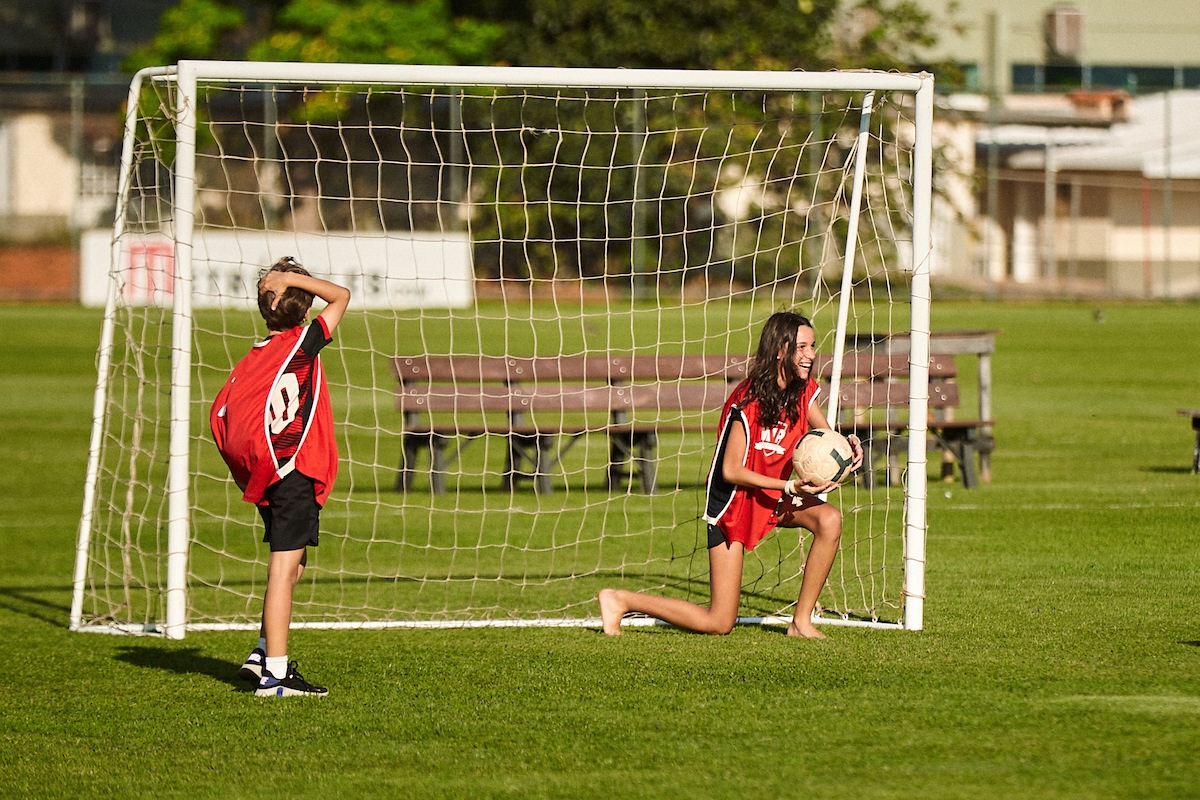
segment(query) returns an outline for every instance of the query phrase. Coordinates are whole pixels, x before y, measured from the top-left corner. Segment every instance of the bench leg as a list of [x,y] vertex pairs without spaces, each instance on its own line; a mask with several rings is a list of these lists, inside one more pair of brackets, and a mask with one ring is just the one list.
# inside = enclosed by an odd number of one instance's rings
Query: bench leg
[[859,472],[863,487],[869,490],[876,488],[877,484],[874,465],[875,455],[874,438],[868,435],[864,438],[860,437],[861,444],[863,449],[863,462]]
[[944,482],[953,482],[956,457],[950,450],[942,450],[940,454],[941,456],[941,477]]
[[[505,472],[501,484],[502,490],[510,491],[516,488],[517,481],[522,478],[532,478],[535,491],[539,494],[551,494],[553,490],[551,473],[555,460],[554,448],[555,438],[553,434],[509,434],[508,439],[508,449]],[[529,473],[524,471],[526,464],[530,469]]]
[[538,435],[536,443],[536,459],[534,471],[534,484],[535,492],[540,495],[550,495],[553,491],[550,472],[554,458],[553,448],[554,444],[554,435]]
[[610,451],[607,475],[607,487],[610,492],[619,489],[626,474],[625,466],[631,456],[633,448],[632,438],[630,434],[622,433],[611,433],[609,437]]
[[959,449],[959,457],[963,487],[967,489],[977,488],[978,484],[975,462],[976,456],[976,449],[973,437],[969,437],[961,441]]
[[1200,418],[1193,418],[1193,427],[1196,431],[1196,442],[1191,472],[1194,474],[1200,473]]
[[641,485],[644,493],[653,494],[656,482],[656,470],[657,466],[655,455],[657,441],[655,433],[638,435],[635,447],[634,463],[641,480]]
[[607,488],[611,491],[621,489],[624,478],[628,477],[632,480],[636,475],[639,480],[642,491],[648,494],[653,494],[656,484],[657,463],[655,457],[657,442],[655,433],[620,433],[610,433],[610,452],[607,476]]
[[446,452],[447,438],[435,434],[430,437],[430,453],[431,467],[430,482],[432,494],[443,496],[446,492]]
[[951,433],[947,432],[935,433],[935,445],[953,456],[954,460],[958,462],[961,473],[963,488],[967,489],[976,488],[979,483],[976,467],[976,456],[982,449],[978,430],[971,429]]
[[398,492],[406,492],[411,488],[418,455],[421,448],[428,446],[429,437],[405,433],[402,437],[402,443],[399,468],[394,488]]
[[905,461],[907,461],[907,437],[893,434],[889,434],[887,441],[886,485],[890,487],[902,486],[901,454],[905,454]]
[[522,476],[522,469],[526,462],[531,460],[528,455],[527,445],[529,437],[513,434],[509,434],[507,438],[508,443],[505,467],[501,483],[501,488],[506,491],[510,491],[516,488],[518,478]]

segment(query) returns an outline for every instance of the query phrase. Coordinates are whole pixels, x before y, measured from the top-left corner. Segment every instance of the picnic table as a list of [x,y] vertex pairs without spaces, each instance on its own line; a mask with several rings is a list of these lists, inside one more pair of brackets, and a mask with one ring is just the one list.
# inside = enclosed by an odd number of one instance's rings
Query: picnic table
[[[981,432],[990,439],[992,432],[992,360],[997,336],[1004,331],[997,329],[953,329],[930,332],[930,356],[947,355],[975,355],[977,360],[978,392],[978,420],[988,421]],[[908,354],[910,347],[910,337],[908,333],[867,333],[847,335],[847,350],[872,350],[886,354]],[[987,482],[991,481],[990,448],[978,451],[979,468],[978,474],[980,481]],[[953,460],[947,456],[943,469],[953,469]]]

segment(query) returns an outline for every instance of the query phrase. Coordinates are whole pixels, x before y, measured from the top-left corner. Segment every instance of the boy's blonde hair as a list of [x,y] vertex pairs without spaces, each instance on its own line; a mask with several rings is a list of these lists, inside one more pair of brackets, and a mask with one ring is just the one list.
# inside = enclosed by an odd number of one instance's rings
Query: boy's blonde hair
[[276,293],[262,290],[262,277],[272,271],[295,272],[306,276],[311,275],[292,257],[286,255],[269,268],[260,278],[258,286],[258,307],[270,331],[288,330],[303,323],[313,303],[314,294],[295,287],[289,287],[283,294],[275,308],[270,308]]

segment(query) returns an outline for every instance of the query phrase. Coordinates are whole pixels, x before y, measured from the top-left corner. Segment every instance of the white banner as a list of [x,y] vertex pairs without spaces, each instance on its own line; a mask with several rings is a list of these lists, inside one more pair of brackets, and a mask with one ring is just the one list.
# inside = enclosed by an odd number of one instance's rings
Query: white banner
[[[292,256],[312,274],[350,288],[353,306],[363,308],[463,308],[472,305],[474,282],[470,242],[466,234],[407,233],[375,234],[336,232],[326,234],[271,231],[203,231],[196,234],[193,249],[193,307],[202,308],[237,306],[253,307],[256,303],[255,289],[260,273],[283,256]],[[118,290],[124,305],[172,305],[174,276],[174,242],[166,235],[124,235],[113,251],[111,230],[85,231],[81,241],[81,300],[84,306],[105,306],[110,276],[115,269]]]

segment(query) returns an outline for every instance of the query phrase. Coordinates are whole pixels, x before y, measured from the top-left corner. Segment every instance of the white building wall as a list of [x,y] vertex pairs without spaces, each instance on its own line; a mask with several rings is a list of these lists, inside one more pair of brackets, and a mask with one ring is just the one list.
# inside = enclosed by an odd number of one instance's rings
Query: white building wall
[[1040,274],[1041,255],[1039,229],[1042,206],[1040,194],[1042,186],[1029,183],[1017,183],[1015,187],[1015,210],[1013,226],[1011,277],[1016,283],[1028,283],[1037,280]]
[[51,116],[43,113],[26,113],[12,116],[6,126],[9,132],[9,213],[18,216],[61,216],[65,219],[71,215],[77,188],[77,167],[69,152],[55,140],[54,122]]
[[936,276],[968,277],[974,273],[972,233],[968,225],[978,216],[972,183],[975,167],[975,125],[971,120],[935,120],[933,135],[936,148],[942,161],[938,164],[934,179],[936,188],[932,212],[932,247],[930,273]]
[[13,193],[14,139],[13,131],[14,127],[12,119],[0,117],[0,216],[12,215]]

